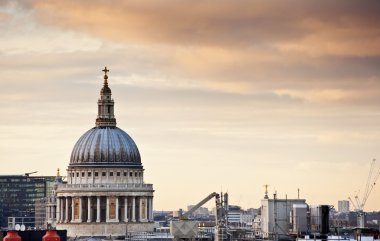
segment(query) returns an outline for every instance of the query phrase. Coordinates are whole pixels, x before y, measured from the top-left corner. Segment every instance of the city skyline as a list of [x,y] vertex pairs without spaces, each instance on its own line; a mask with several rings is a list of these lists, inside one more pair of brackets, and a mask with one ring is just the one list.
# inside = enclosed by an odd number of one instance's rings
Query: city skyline
[[[98,98],[103,79],[102,69],[106,66],[110,69],[109,82],[115,102],[115,113],[118,126],[127,132],[135,141],[141,154],[146,182],[154,184],[155,193],[154,206],[156,210],[173,210],[199,201],[210,193],[216,191],[230,192],[230,204],[257,208],[264,195],[264,185],[268,184],[271,197],[276,190],[280,198],[295,198],[300,187],[300,197],[310,204],[331,204],[337,207],[337,201],[346,199],[360,190],[362,195],[372,158],[380,158],[380,30],[378,26],[380,5],[378,1],[359,2],[350,0],[327,2],[295,1],[235,1],[233,5],[226,1],[185,2],[181,1],[121,1],[110,3],[103,1],[37,1],[0,1],[0,82],[2,106],[0,151],[1,175],[39,171],[38,175],[55,175],[57,167],[64,176],[74,144],[84,132],[95,125]],[[376,185],[364,210],[379,210],[380,190]]]

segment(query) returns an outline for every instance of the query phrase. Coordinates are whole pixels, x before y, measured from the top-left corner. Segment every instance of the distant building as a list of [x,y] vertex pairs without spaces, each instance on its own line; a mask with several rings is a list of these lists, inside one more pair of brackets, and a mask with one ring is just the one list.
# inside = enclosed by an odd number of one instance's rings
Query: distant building
[[304,204],[293,204],[293,206],[290,215],[291,229],[291,233],[299,235],[301,234],[305,234],[308,230],[308,205]]
[[53,222],[55,227],[57,213],[56,200],[56,190],[59,184],[64,184],[64,183],[58,168],[57,172],[57,176],[56,175],[55,180],[52,191],[45,197],[40,199],[36,200],[35,205],[35,227],[38,229],[46,229],[52,227]]
[[[208,208],[204,207],[199,207],[198,209],[194,211],[191,215],[191,217],[193,217],[197,219],[205,219],[209,218],[209,212]],[[188,211],[195,206],[193,205],[188,205],[187,208]]]
[[254,218],[252,227],[254,231],[255,235],[255,236],[262,237],[261,219],[261,215],[258,215]]
[[242,211],[240,206],[233,205],[229,205],[227,216],[228,223],[235,226],[239,226],[242,221]]
[[338,203],[338,212],[349,212],[350,210],[350,204],[348,200],[339,200]]
[[35,201],[50,195],[53,189],[55,176],[39,176],[17,175],[0,175],[0,228],[8,227],[8,217],[18,217],[14,221],[16,224],[21,221],[32,227],[35,227]]
[[251,209],[246,210],[242,210],[242,214],[241,219],[242,226],[248,226],[252,227],[254,218],[255,218],[257,214],[257,210],[251,208]]
[[310,223],[311,231],[315,233],[327,234],[329,231],[329,213],[330,207],[327,205],[318,205],[314,206],[310,206],[309,208],[310,216]]
[[306,204],[304,199],[276,199],[278,198],[272,199],[266,198],[261,200],[261,222],[262,234],[264,238],[281,238],[281,236],[287,235],[289,231],[290,227],[290,212],[293,208],[294,205],[301,204]]

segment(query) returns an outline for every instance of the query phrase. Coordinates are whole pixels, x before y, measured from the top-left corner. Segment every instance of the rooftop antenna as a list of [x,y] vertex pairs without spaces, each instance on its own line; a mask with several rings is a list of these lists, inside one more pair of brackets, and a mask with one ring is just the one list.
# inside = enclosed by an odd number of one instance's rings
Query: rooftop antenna
[[265,194],[264,199],[268,199],[269,198],[268,195],[268,189],[269,185],[267,184],[264,185],[265,189]]
[[298,198],[299,200],[300,191],[299,187],[297,190],[298,192]]

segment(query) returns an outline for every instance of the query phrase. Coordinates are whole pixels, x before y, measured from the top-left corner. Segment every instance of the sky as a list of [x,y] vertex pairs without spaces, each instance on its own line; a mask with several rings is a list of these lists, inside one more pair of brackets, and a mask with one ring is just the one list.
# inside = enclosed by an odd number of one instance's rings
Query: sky
[[[153,183],[155,191],[154,206],[156,210],[175,210],[198,202],[212,192],[229,192],[230,203],[247,208],[258,208],[264,195],[264,185],[268,184],[270,197],[276,191],[279,198],[297,198],[297,188],[309,204],[327,204],[337,206],[337,201],[356,195],[362,197],[372,159],[380,156],[380,1],[337,0],[333,1],[274,0],[198,1],[156,1],[54,0],[14,1],[0,0],[0,150],[0,175],[15,174],[38,171],[38,175],[55,175],[58,167],[65,173],[72,149],[81,135],[94,126],[97,113],[97,101],[102,84],[104,65],[109,68],[109,82],[115,102],[115,110],[118,126],[130,134],[138,146],[145,171],[145,182]],[[366,211],[380,210],[380,186],[375,186],[365,206]]]

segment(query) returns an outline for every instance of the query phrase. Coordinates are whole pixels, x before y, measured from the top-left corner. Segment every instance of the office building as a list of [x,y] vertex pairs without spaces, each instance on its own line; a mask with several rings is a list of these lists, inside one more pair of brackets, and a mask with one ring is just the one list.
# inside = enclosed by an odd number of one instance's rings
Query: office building
[[27,173],[26,175],[0,175],[0,227],[4,228],[8,228],[8,218],[11,218],[11,223],[16,224],[21,222],[26,223],[26,227],[35,227],[35,202],[40,199],[50,195],[53,189],[55,178],[55,176],[31,176]]

